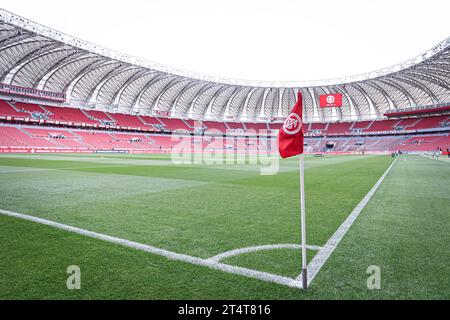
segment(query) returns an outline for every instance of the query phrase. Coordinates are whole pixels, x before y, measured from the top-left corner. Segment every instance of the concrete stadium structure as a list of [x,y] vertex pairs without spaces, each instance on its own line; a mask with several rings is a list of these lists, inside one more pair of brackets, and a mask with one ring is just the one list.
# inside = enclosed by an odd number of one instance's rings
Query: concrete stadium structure
[[[301,89],[304,99],[304,122],[359,121],[381,119],[387,111],[402,110],[419,106],[437,106],[450,102],[450,37],[417,57],[387,68],[363,74],[334,79],[297,82],[269,82],[228,79],[189,72],[150,62],[78,39],[0,9],[0,83],[65,94],[66,101],[61,105],[104,111],[146,115],[163,115],[180,118],[254,122],[258,121],[279,122],[287,115],[296,98],[296,91]],[[343,94],[343,108],[319,108],[319,94],[339,93]]]

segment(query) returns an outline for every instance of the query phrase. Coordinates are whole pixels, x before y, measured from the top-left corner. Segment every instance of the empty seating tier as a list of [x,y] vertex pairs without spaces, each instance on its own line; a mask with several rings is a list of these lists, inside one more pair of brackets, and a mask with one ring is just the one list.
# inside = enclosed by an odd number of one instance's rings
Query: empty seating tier
[[[0,147],[72,149],[105,150],[170,150],[180,143],[170,137],[170,133],[180,131],[197,134],[196,127],[204,130],[205,136],[196,142],[192,142],[192,146],[196,146],[216,148],[213,134],[227,134],[234,142],[228,142],[227,149],[244,147],[248,150],[263,150],[269,148],[267,140],[255,138],[256,135],[271,135],[270,130],[279,130],[284,123],[248,122],[226,122],[207,120],[180,119],[118,113],[63,107],[50,106],[4,100],[0,100]],[[418,151],[428,151],[449,147],[450,114],[416,117],[399,119],[369,120],[357,122],[310,123],[303,126],[308,137],[308,147],[311,152],[320,152],[324,150],[339,152],[357,152],[361,151],[386,152],[393,150]],[[30,125],[39,123],[39,126]]]

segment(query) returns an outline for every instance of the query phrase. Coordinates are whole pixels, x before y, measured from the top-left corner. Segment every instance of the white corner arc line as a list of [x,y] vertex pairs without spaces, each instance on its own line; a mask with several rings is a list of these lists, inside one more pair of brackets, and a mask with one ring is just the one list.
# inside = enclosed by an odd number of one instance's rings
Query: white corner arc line
[[295,279],[274,274],[241,267],[234,266],[218,262],[178,253],[148,245],[124,239],[79,228],[67,225],[49,220],[29,215],[0,209],[0,214],[25,220],[45,225],[73,233],[128,247],[158,255],[163,256],[169,259],[185,262],[196,265],[203,266],[229,273],[240,275],[265,281],[279,284],[295,288],[301,288],[301,283]]
[[[302,246],[299,244],[269,244],[271,245],[266,245],[254,246],[236,249],[228,251],[221,253],[206,260],[211,261],[215,261],[217,262],[227,258],[243,254],[248,253],[264,250],[285,249],[302,249]],[[312,245],[307,245],[307,249],[317,251],[321,249],[321,247]]]
[[[316,254],[308,265],[308,285],[313,281],[315,277],[331,255],[336,248],[339,243],[352,225],[360,213],[364,208],[379,187],[398,159],[396,158],[367,194],[365,196],[353,210],[333,235],[326,243],[320,251]],[[301,283],[302,279],[301,273],[296,279],[296,281]]]

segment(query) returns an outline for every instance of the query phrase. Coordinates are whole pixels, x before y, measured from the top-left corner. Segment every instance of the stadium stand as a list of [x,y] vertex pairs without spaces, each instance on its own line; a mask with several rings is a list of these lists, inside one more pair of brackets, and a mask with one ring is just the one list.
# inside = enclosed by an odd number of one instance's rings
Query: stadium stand
[[328,123],[313,123],[311,124],[310,124],[308,132],[309,131],[317,131],[324,132],[326,131],[328,127]]
[[155,125],[162,125],[161,121],[159,121],[157,117],[154,117],[143,115],[137,117],[146,125],[150,125],[148,126]]
[[[102,150],[113,150],[168,151],[180,144],[169,135],[161,135],[157,133],[168,132],[190,134],[194,133],[195,120],[180,119],[106,112],[95,110],[86,110],[67,107],[43,106],[33,103],[0,101],[0,115],[2,123],[0,127],[0,148],[16,147],[37,148]],[[422,152],[435,150],[439,148],[445,149],[449,147],[450,114],[417,117],[355,122],[315,123],[305,124],[307,151],[312,153],[323,152],[349,153],[356,152],[389,152],[399,150],[407,152]],[[239,137],[247,134],[251,136],[263,132],[263,136],[274,136],[275,132],[266,130],[279,130],[281,123],[262,123],[203,121],[196,121],[203,126],[203,133],[209,135],[229,135]],[[222,145],[221,149],[226,150],[244,148],[249,151],[268,150],[267,140],[249,137],[247,140],[235,139],[231,145]],[[211,137],[206,137],[188,147],[199,146],[218,149],[217,140]],[[39,118],[39,126],[33,126],[25,119]],[[82,129],[84,126],[94,126],[105,131]],[[118,128],[124,132],[117,132]],[[138,132],[125,132],[131,130]],[[150,135],[148,131],[155,132]]]
[[354,122],[352,126],[350,127],[353,132],[363,131],[364,130],[369,128],[374,121],[361,121],[359,122]]
[[228,128],[224,122],[208,121],[202,121],[205,130],[209,131],[213,130],[218,131],[222,133],[225,133],[228,129]]
[[21,112],[15,109],[12,105],[12,104],[5,101],[4,100],[0,100],[0,116],[5,117],[13,117],[24,118],[29,117],[29,113],[28,115],[26,112]]
[[282,126],[282,123],[270,123],[269,126],[270,130],[280,130]]
[[438,128],[447,127],[449,126],[450,116],[446,115],[441,115],[443,116],[435,116],[419,119],[421,120],[416,123],[409,128],[412,130],[420,130],[434,128]]
[[331,135],[342,134],[340,135],[349,134],[350,132],[350,128],[352,124],[352,123],[347,122],[343,122],[341,123],[330,123],[326,132],[327,134]]
[[141,128],[147,128],[152,129],[152,127],[148,126],[145,125],[137,116],[129,114],[115,113],[109,113],[110,118],[112,118],[115,123],[116,126],[121,127],[127,127],[136,129]]
[[180,119],[168,118],[159,118],[161,122],[164,125],[164,129],[168,131],[181,131],[179,130],[188,131],[192,131],[193,129],[194,124],[193,123],[189,123],[189,124],[185,121]]
[[49,116],[49,120],[53,121],[64,122],[69,123],[67,122],[82,124],[98,125],[98,122],[94,120],[88,118],[85,113],[84,113],[79,109],[68,107],[41,106],[46,111]]
[[42,109],[39,105],[30,103],[17,102],[13,104],[17,110],[21,112],[34,113],[39,113],[44,114],[46,113],[44,109]]
[[6,147],[25,147],[48,148],[57,148],[58,145],[47,139],[43,137],[34,137],[31,135],[26,133],[19,127],[6,127],[2,126],[0,130],[0,134],[2,137],[1,142],[1,146]]
[[[46,145],[99,148],[146,148],[155,135],[179,134],[230,135],[252,139],[257,136],[274,135],[287,115],[299,90],[303,95],[303,118],[305,135],[318,140],[311,141],[310,148],[336,152],[351,152],[359,150],[383,150],[387,153],[396,143],[412,150],[420,145],[420,149],[433,147],[446,141],[426,138],[422,142],[402,144],[406,140],[421,135],[433,136],[437,134],[445,136],[450,129],[450,90],[441,84],[449,81],[448,75],[442,72],[442,65],[449,65],[450,38],[444,40],[429,50],[399,64],[373,72],[334,79],[332,84],[327,80],[314,80],[299,87],[298,82],[282,81],[252,81],[208,76],[199,78],[196,73],[164,67],[157,64],[147,63],[111,49],[106,49],[51,29],[9,12],[0,9],[0,23],[3,29],[18,35],[0,43],[0,57],[9,63],[0,67],[7,83],[0,83],[0,107],[0,118],[3,134],[2,141],[35,146],[38,140]],[[44,127],[50,126],[72,132],[75,138],[69,134],[59,137],[47,136],[30,136],[18,129],[32,124]],[[343,99],[339,109],[323,109],[319,99],[325,94],[339,94]],[[105,69],[116,65],[124,66],[128,77],[104,75],[115,72]],[[78,55],[72,52],[84,52],[92,58],[81,68]],[[104,61],[105,72],[95,72],[99,60]],[[410,73],[417,68],[428,76],[426,81],[420,73]],[[39,50],[30,51],[29,42],[39,46]],[[165,138],[160,147],[171,148]],[[248,147],[255,148],[255,141],[248,140]],[[54,51],[62,42],[66,49]],[[133,115],[137,107],[140,114]],[[97,133],[88,135],[91,129]],[[204,120],[193,121],[191,117]],[[245,119],[242,123],[234,119]],[[399,81],[402,77],[409,81]],[[111,110],[121,110],[117,114]],[[144,136],[151,133],[152,137]]]
[[82,110],[82,111],[89,119],[97,121],[100,125],[107,126],[116,126],[116,121],[106,113],[102,111],[92,110]]
[[244,128],[242,124],[243,123],[235,122],[227,122],[225,123],[228,128],[228,129],[237,130],[244,130]]
[[379,121],[374,121],[368,128],[363,130],[365,132],[378,132],[389,131],[393,131],[395,130],[394,126],[400,121],[398,120],[383,120]]
[[436,136],[416,136],[409,139],[396,146],[397,149],[403,151],[408,152],[413,151],[417,152],[424,151],[431,151],[440,149],[445,150],[450,147],[450,135],[442,136],[438,135]]

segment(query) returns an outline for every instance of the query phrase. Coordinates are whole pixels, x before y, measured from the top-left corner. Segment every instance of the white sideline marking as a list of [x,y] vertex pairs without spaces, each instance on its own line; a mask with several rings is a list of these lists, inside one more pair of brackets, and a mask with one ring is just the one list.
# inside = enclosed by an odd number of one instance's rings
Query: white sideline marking
[[5,171],[0,170],[0,174],[3,173],[13,173],[28,172],[47,171],[57,171],[66,170],[85,169],[105,168],[112,167],[117,167],[128,166],[126,165],[110,165],[106,166],[97,166],[81,167],[77,167],[57,168],[38,168],[34,169],[16,170],[3,170]]
[[31,172],[42,171],[55,170],[53,169],[25,169],[23,170],[0,170],[0,173],[14,173],[27,172]]
[[[262,250],[285,249],[302,249],[302,246],[299,244],[271,244],[273,245],[268,245],[254,246],[236,249],[225,252],[212,257],[206,260],[213,262],[217,262],[226,258],[233,257],[231,256],[241,255],[241,254],[254,252]],[[311,245],[306,245],[307,249],[319,251],[322,247]]]
[[[347,232],[354,222],[360,213],[367,204],[373,195],[379,187],[398,159],[397,157],[393,162],[387,169],[372,188],[365,196],[341,225],[333,235],[326,243],[324,247],[317,253],[308,265],[308,285],[312,282],[315,277],[326,262],[341,240]],[[296,279],[297,281],[301,283],[302,279],[301,273]]]
[[109,242],[162,256],[172,260],[176,260],[190,263],[196,265],[204,266],[229,273],[241,275],[269,282],[272,282],[291,287],[297,288],[301,288],[301,282],[299,282],[295,279],[241,267],[233,266],[218,262],[178,253],[159,248],[149,245],[143,244],[128,240],[79,228],[48,220],[29,215],[18,213],[0,209],[0,214],[21,219],[30,221],[49,226],[66,231]]

